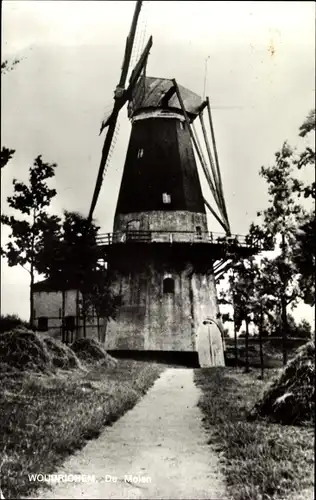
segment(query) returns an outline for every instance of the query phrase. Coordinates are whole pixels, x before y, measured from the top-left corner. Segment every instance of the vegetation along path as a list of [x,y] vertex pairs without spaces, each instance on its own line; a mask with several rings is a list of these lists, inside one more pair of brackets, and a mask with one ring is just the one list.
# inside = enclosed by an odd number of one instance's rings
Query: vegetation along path
[[101,434],[99,438],[90,442],[79,452],[66,461],[58,474],[83,474],[95,476],[95,481],[84,483],[59,482],[52,487],[52,492],[46,489],[40,490],[37,498],[106,498],[213,499],[225,498],[225,490],[223,480],[219,472],[218,458],[207,443],[208,437],[202,425],[202,415],[197,405],[201,391],[194,385],[192,369],[170,368],[165,371],[139,403],[119,420]]

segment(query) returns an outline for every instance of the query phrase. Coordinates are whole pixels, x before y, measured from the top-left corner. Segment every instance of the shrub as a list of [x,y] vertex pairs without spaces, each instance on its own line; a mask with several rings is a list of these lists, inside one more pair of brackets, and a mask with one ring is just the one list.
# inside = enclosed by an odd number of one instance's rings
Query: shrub
[[30,329],[30,326],[28,322],[21,319],[18,315],[14,314],[9,314],[5,315],[1,315],[0,318],[0,333],[10,331],[19,326],[23,326],[28,329]]

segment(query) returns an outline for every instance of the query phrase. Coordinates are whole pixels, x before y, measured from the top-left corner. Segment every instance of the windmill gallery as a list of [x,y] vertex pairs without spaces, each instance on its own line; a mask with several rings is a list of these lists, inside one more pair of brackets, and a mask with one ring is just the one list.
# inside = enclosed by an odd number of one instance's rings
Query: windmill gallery
[[[101,127],[101,132],[106,131],[99,169],[89,214],[91,221],[96,206],[113,141],[119,113],[126,104],[131,125],[131,131],[116,208],[112,233],[100,234],[97,241],[103,249],[113,292],[123,297],[116,320],[108,322],[105,338],[105,347],[110,352],[123,355],[157,354],[162,355],[177,354],[202,366],[220,366],[224,364],[223,333],[217,299],[216,281],[228,268],[234,255],[250,255],[262,250],[260,241],[251,241],[231,233],[224,196],[209,99],[203,100],[196,94],[177,83],[176,79],[146,76],[146,66],[153,41],[150,37],[127,83],[136,30],[142,2],[138,0],[127,40],[120,79],[115,91],[113,110]],[[203,197],[196,160],[199,161],[212,195],[215,208]],[[223,228],[223,234],[208,232],[206,208]],[[201,126],[205,155],[193,122],[198,119]]]

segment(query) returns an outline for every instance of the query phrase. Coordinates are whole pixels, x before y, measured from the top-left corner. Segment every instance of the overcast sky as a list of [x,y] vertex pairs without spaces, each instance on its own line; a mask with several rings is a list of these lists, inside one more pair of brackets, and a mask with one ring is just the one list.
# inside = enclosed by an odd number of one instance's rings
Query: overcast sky
[[[244,234],[260,209],[265,208],[267,202],[266,185],[258,175],[260,167],[273,161],[274,153],[286,139],[293,144],[297,143],[298,129],[307,114],[315,105],[315,2],[261,2],[156,1],[143,3],[133,61],[150,34],[154,37],[147,69],[148,76],[175,78],[182,85],[199,94],[203,94],[206,67],[206,92],[212,103],[214,124],[227,206],[232,232]],[[100,159],[103,137],[98,136],[100,124],[105,111],[113,102],[113,91],[119,79],[126,38],[136,2],[78,1],[2,1],[2,60],[7,57],[23,57],[19,64],[2,78],[2,118],[1,140],[3,145],[16,149],[15,157],[2,171],[2,210],[8,213],[6,197],[12,193],[12,177],[26,180],[29,166],[38,154],[42,154],[44,161],[57,162],[56,183],[58,194],[52,205],[53,212],[61,213],[64,208],[88,213]],[[103,231],[111,231],[114,213],[130,131],[125,107],[120,114],[120,128],[115,148],[94,214]],[[18,313],[23,317],[28,318],[28,274],[19,268],[10,269],[2,261],[2,313]],[[211,195],[202,179],[204,195],[211,201]],[[220,230],[210,218],[209,230]],[[4,229],[2,244],[7,233]]]

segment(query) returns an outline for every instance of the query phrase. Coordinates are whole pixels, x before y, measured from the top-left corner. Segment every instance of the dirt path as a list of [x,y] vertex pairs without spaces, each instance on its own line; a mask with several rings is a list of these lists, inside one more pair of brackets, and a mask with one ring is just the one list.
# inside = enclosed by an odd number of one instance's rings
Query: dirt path
[[157,499],[225,499],[223,480],[219,473],[218,459],[207,444],[208,437],[201,422],[202,414],[197,406],[200,390],[193,384],[193,369],[171,368],[166,370],[140,402],[111,427],[106,428],[99,438],[90,442],[80,451],[67,460],[58,474],[80,474],[95,475],[96,481],[87,483],[59,483],[53,487],[53,491],[41,490],[37,498],[60,498],[121,499],[134,498]]

